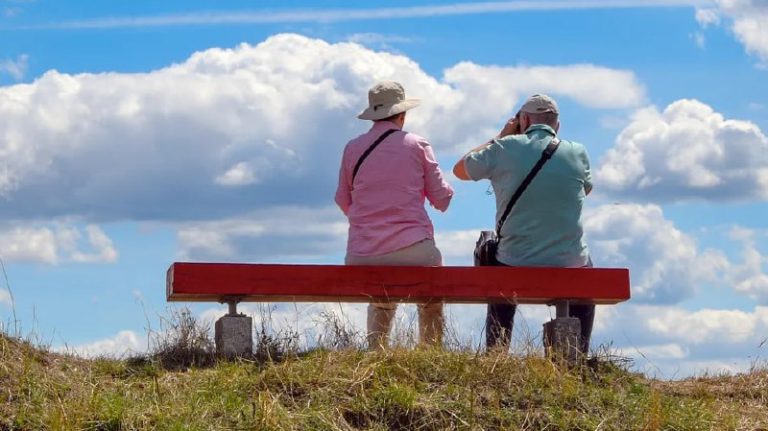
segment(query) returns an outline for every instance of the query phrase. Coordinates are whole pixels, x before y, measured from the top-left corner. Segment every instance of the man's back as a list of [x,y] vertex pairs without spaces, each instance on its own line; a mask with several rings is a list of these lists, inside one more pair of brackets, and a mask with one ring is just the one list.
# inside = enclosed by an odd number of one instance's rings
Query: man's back
[[[552,158],[547,162],[516,203],[501,230],[502,238],[496,258],[506,265],[578,267],[586,265],[590,261],[580,219],[585,190],[591,187],[590,166],[585,148],[580,144],[563,140]],[[473,179],[490,178],[495,193],[497,205],[496,220],[501,216],[514,192],[541,156],[543,150],[554,136],[554,130],[545,125],[534,125],[528,129],[527,134],[506,136],[485,148],[468,156],[466,160],[467,171]]]

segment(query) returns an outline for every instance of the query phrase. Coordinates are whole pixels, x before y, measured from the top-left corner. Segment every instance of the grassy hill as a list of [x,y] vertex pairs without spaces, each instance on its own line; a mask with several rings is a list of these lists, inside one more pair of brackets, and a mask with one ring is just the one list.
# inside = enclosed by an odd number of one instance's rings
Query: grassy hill
[[492,430],[510,429],[547,430],[745,430],[768,429],[768,372],[762,370],[736,376],[693,379],[675,382],[654,381],[625,370],[607,360],[594,360],[579,370],[566,371],[535,355],[478,354],[470,352],[412,349],[397,349],[381,352],[364,352],[356,349],[318,350],[300,355],[287,355],[279,361],[264,360],[207,362],[206,366],[177,369],[156,355],[126,360],[89,360],[49,352],[14,338],[0,335],[0,430],[257,429],[261,430],[444,429]]

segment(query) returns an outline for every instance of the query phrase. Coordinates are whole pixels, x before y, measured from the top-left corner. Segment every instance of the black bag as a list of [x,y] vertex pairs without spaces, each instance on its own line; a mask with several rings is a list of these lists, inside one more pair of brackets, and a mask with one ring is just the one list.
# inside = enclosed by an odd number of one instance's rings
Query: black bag
[[553,138],[544,150],[540,158],[519,186],[511,198],[504,212],[498,222],[495,231],[491,231],[485,230],[480,232],[480,236],[477,241],[474,252],[474,266],[499,266],[500,264],[497,259],[496,255],[501,237],[500,233],[503,225],[513,206],[517,201],[547,160],[549,160],[557,149],[560,141],[557,137]]
[[497,266],[498,262],[496,259],[496,253],[498,246],[498,238],[495,231],[485,230],[480,232],[480,236],[476,244],[474,252],[474,266]]

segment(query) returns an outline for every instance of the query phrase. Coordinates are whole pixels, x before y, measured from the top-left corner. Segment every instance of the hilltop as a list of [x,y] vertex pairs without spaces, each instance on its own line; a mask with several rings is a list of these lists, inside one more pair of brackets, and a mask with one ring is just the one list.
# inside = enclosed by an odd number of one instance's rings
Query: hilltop
[[607,360],[594,360],[580,370],[564,371],[537,355],[480,354],[463,351],[397,349],[381,352],[366,352],[354,349],[322,350],[284,357],[281,361],[261,360],[219,361],[206,366],[170,370],[152,356],[124,360],[102,359],[89,360],[50,352],[6,335],[0,338],[0,430],[78,429],[107,430],[162,429],[244,429],[305,430],[401,429],[660,430],[751,430],[768,428],[768,373],[764,370],[741,375],[702,378],[673,382],[656,381],[628,371]]

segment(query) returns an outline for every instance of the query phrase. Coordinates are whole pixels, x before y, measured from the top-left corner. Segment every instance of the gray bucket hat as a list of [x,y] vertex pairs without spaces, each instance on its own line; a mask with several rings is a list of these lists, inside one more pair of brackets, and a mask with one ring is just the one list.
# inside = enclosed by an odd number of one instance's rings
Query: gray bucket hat
[[369,105],[357,118],[365,120],[380,120],[395,115],[413,108],[420,104],[420,99],[406,99],[405,95],[405,91],[401,84],[393,81],[383,81],[373,86],[368,93]]

